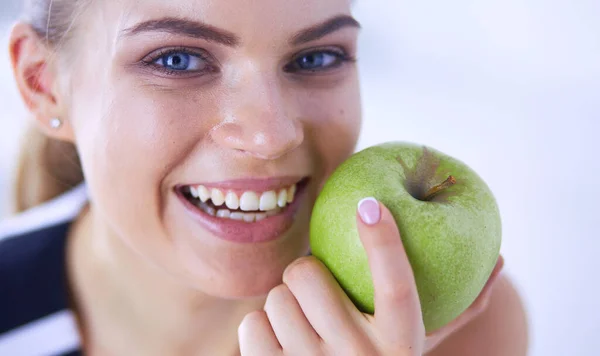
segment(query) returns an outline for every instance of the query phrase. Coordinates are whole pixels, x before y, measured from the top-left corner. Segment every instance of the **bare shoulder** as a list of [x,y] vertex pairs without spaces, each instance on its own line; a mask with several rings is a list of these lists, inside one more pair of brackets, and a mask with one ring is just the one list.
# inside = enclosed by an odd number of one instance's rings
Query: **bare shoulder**
[[486,311],[468,325],[451,336],[427,356],[523,356],[527,354],[529,344],[527,315],[521,298],[511,282],[506,276],[502,276],[494,287],[490,303]]

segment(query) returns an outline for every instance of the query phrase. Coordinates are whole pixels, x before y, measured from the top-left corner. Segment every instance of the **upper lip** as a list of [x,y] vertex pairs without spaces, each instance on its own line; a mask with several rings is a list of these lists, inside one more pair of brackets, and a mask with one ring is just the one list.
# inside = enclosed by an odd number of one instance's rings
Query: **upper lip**
[[181,185],[184,186],[197,186],[201,185],[207,188],[214,188],[223,190],[246,191],[267,191],[280,189],[289,187],[294,184],[297,184],[309,178],[306,176],[283,176],[281,177],[257,178],[247,178],[216,182],[204,182]]

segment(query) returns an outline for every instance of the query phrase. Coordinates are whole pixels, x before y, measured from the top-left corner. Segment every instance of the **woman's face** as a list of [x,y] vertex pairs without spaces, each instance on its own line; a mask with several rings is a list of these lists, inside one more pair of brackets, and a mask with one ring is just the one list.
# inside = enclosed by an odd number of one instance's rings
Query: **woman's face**
[[307,253],[309,218],[316,196],[327,175],[353,152],[360,129],[361,113],[357,68],[352,59],[356,54],[357,24],[350,16],[350,0],[247,0],[205,1],[122,0],[118,1],[96,1],[83,13],[75,42],[77,54],[73,59],[68,118],[73,126],[95,212],[114,234],[148,261],[192,287],[220,297],[235,298],[262,295],[279,282],[284,268],[293,260]]

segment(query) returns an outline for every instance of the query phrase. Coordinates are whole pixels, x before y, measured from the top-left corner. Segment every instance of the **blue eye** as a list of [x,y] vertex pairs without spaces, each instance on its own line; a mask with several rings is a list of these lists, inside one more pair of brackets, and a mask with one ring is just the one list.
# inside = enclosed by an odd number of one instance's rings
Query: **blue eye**
[[202,58],[200,56],[184,52],[179,51],[165,54],[159,57],[154,63],[159,66],[164,67],[164,69],[171,71],[182,71],[195,72],[204,70],[209,64]]
[[299,69],[304,70],[312,71],[325,69],[334,66],[338,64],[342,56],[340,54],[320,51],[322,52],[315,52],[303,55],[295,60],[296,65]]
[[345,50],[336,47],[331,49],[315,49],[298,54],[291,62],[284,67],[284,71],[292,73],[305,74],[316,74],[320,72],[327,72],[341,66],[346,62],[355,62],[354,58],[346,53]]

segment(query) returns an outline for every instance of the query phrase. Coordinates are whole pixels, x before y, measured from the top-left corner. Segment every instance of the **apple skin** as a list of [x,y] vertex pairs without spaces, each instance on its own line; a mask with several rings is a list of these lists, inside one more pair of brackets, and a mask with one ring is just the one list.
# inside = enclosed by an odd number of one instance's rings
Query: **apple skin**
[[[310,243],[312,254],[326,265],[359,310],[369,314],[374,314],[374,289],[366,254],[359,237],[356,225],[357,203],[365,197],[375,197],[390,210],[397,224],[409,260],[415,276],[426,332],[432,332],[449,323],[469,307],[484,287],[496,264],[501,246],[501,218],[495,198],[486,183],[464,163],[429,147],[407,142],[389,142],[368,148],[353,155],[338,167],[325,184],[315,203],[310,224]],[[429,189],[445,181],[451,174],[456,180],[456,184],[446,189],[429,201],[417,200],[413,195],[422,198]]]

